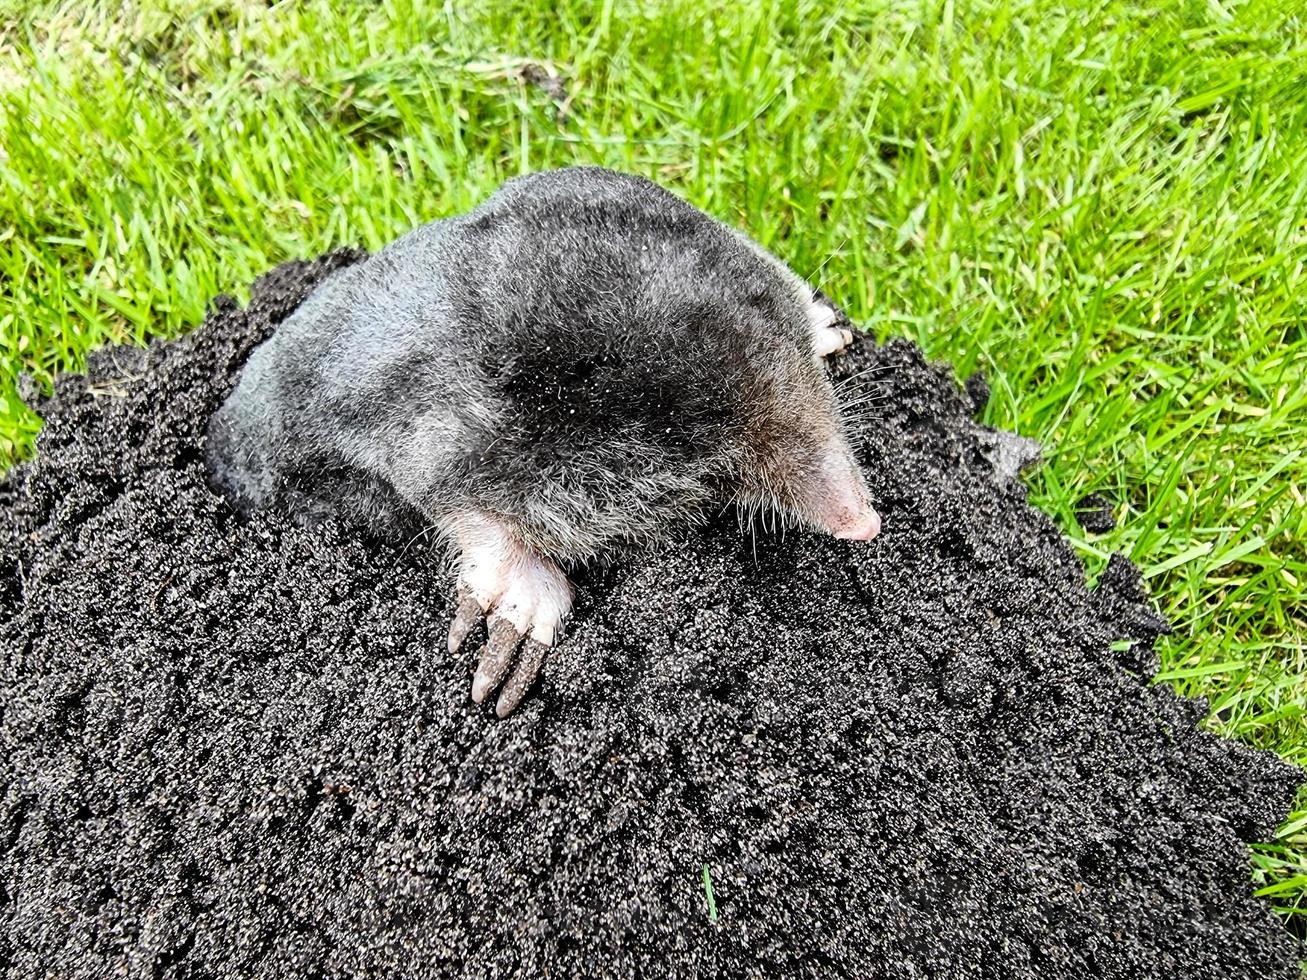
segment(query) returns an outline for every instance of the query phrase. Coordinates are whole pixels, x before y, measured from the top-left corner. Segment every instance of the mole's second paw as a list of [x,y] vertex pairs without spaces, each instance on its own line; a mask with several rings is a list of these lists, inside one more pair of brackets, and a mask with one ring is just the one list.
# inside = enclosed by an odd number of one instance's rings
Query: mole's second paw
[[552,645],[571,606],[571,588],[561,570],[552,562],[511,541],[503,539],[464,549],[459,578],[459,605],[450,628],[447,648],[454,654],[482,617],[488,617],[488,638],[480,653],[471,691],[473,702],[482,703],[492,692],[501,691],[495,707],[498,717],[505,717],[519,705],[541,669],[546,651]]
[[835,326],[838,317],[834,309],[824,303],[815,300],[809,308],[809,319],[815,352],[821,358],[844,350],[852,341],[852,334],[850,330]]

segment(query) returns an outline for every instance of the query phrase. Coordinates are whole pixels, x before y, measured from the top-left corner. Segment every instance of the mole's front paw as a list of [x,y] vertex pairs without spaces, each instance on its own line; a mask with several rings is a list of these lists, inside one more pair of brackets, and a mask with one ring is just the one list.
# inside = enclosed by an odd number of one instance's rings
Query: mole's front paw
[[834,309],[822,302],[814,300],[808,312],[815,352],[820,357],[826,357],[833,353],[843,351],[852,341],[852,334],[850,330],[836,326],[839,317]]
[[449,631],[448,648],[454,654],[483,615],[488,617],[488,638],[480,653],[471,691],[473,702],[482,703],[493,691],[500,690],[495,712],[502,719],[518,706],[539,673],[547,649],[552,646],[571,605],[571,588],[558,566],[515,543],[499,541],[493,546],[465,550],[459,576],[460,602]]

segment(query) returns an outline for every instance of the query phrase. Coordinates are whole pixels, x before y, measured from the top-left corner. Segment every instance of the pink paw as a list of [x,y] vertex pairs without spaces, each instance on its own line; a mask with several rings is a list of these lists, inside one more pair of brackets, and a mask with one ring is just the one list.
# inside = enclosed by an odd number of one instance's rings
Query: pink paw
[[538,675],[547,649],[553,645],[563,622],[571,608],[572,592],[566,577],[552,560],[539,556],[507,535],[494,521],[481,520],[470,533],[458,535],[463,545],[459,577],[459,605],[448,633],[449,652],[456,654],[466,637],[483,617],[487,617],[488,640],[481,650],[471,689],[472,700],[480,705],[493,691],[500,690],[495,712],[502,718],[515,710]]

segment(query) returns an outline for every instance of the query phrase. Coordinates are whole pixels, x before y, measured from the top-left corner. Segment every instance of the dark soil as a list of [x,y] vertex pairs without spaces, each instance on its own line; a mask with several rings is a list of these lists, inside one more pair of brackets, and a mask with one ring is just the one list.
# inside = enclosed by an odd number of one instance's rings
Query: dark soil
[[1108,533],[1116,527],[1112,501],[1100,493],[1089,493],[1076,504],[1075,514],[1077,522],[1087,531],[1094,534]]
[[[0,959],[13,977],[457,976],[1219,977],[1294,978],[1301,947],[1251,891],[1247,841],[1265,839],[1286,812],[1302,773],[1273,758],[1198,730],[1205,708],[1150,683],[1153,641],[1164,631],[1128,561],[1114,560],[1093,589],[1059,533],[997,459],[1023,453],[970,419],[983,385],[964,391],[908,343],[857,346],[839,370],[876,370],[885,387],[884,418],[862,436],[885,533],[869,547],[806,534],[743,539],[733,520],[582,579],[577,616],[533,697],[505,722],[468,701],[476,645],[455,659],[443,651],[452,576],[423,539],[376,543],[335,525],[309,532],[272,513],[242,523],[204,484],[202,432],[248,352],[343,256],[282,267],[260,282],[248,310],[221,301],[203,327],[174,343],[97,354],[86,377],[64,377],[47,403],[38,457],[0,489]],[[710,871],[718,918],[710,922],[703,867]]]

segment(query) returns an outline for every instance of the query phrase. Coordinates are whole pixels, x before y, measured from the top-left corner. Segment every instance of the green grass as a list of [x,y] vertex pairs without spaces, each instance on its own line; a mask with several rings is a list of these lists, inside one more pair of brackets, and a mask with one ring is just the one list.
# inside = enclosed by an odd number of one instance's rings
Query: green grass
[[705,862],[703,865],[703,884],[707,907],[708,918],[710,923],[717,923],[718,916],[712,884],[709,865]]
[[[1212,702],[1211,729],[1307,764],[1307,336],[1307,9],[1276,2],[931,2],[587,3],[379,4],[174,2],[31,4],[0,1],[0,468],[29,450],[39,422],[17,402],[14,378],[77,368],[91,346],[176,333],[196,323],[214,294],[236,292],[273,263],[352,242],[374,248],[416,223],[471,206],[508,175],[573,162],[596,162],[646,174],[748,231],[824,288],[878,335],[908,335],[964,373],[984,367],[995,389],[987,420],[1044,440],[1049,461],[1034,478],[1035,501],[1056,516],[1095,575],[1114,549],[1133,556],[1179,634],[1162,646],[1163,680]],[[1273,844],[1256,849],[1254,879],[1300,934],[1307,930],[1307,796]],[[1072,521],[1072,503],[1096,489],[1119,501],[1119,530],[1091,540]],[[565,103],[521,76],[534,63],[566,78]]]

